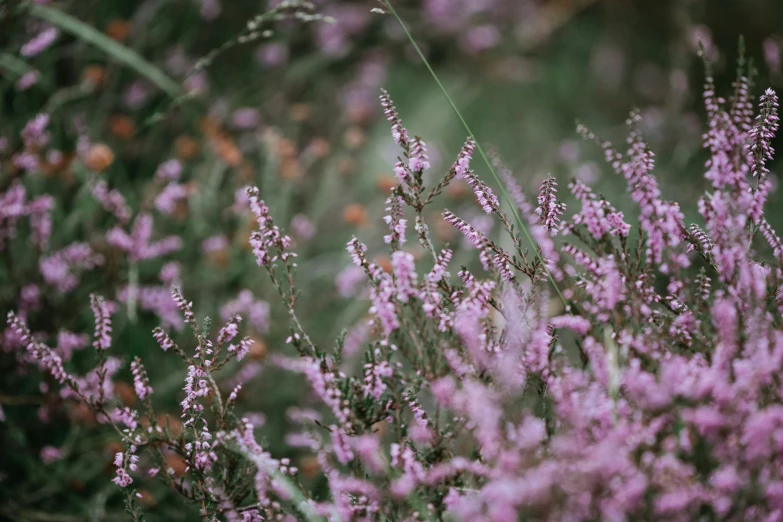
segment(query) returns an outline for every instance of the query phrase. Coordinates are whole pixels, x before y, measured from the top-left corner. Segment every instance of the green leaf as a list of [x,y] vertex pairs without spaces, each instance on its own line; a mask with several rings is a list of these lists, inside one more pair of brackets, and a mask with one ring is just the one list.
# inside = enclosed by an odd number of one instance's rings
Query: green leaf
[[100,49],[118,61],[134,70],[169,95],[173,100],[181,97],[183,93],[180,85],[158,68],[146,60],[136,52],[121,44],[111,39],[91,26],[84,23],[58,9],[42,5],[34,4],[29,7],[30,14],[55,26]]

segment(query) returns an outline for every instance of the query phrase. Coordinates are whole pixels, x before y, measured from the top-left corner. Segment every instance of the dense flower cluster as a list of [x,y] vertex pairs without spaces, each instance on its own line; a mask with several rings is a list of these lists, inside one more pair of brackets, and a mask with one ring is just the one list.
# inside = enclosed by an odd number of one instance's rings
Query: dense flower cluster
[[[544,179],[536,199],[529,198],[496,154],[489,155],[510,200],[503,203],[470,166],[477,143],[469,137],[449,170],[435,183],[425,141],[407,131],[387,91],[382,91],[380,103],[401,153],[393,167],[397,179],[386,202],[384,253],[378,255],[356,237],[346,244],[352,265],[340,284],[343,295],[356,296],[365,314],[333,343],[311,338],[299,314],[295,247],[316,230],[304,215],[292,220],[295,241],[277,226],[259,188],[248,187],[237,200],[232,216],[243,217],[242,204],[252,215],[245,240],[287,313],[281,322],[255,291],[243,287],[219,307],[223,325],[216,330],[180,289],[180,265],[160,259],[186,246],[176,234],[157,240],[151,211],[172,218],[191,195],[178,159],[161,163],[154,176],[155,195],[135,212],[119,191],[93,179],[89,192],[116,226],[89,239],[51,248],[54,199],[46,194],[30,199],[22,183],[14,180],[0,195],[0,252],[6,252],[27,219],[31,246],[39,255],[34,279],[21,286],[0,342],[20,373],[42,371],[41,394],[51,390],[73,411],[82,406],[122,444],[110,452],[112,480],[127,496],[128,512],[135,517],[136,485],[155,479],[196,506],[204,520],[618,520],[672,519],[777,520],[783,517],[783,382],[783,244],[763,213],[775,185],[769,169],[778,122],[776,93],[766,90],[754,121],[750,74],[742,71],[730,101],[717,97],[709,75],[704,98],[710,124],[703,140],[709,154],[705,177],[712,186],[696,207],[704,223],[687,225],[678,203],[665,199],[653,172],[654,157],[641,136],[638,112],[628,118],[630,133],[624,154],[580,125],[579,133],[598,144],[638,208],[638,223],[577,179],[567,185],[580,208],[568,219],[553,176]],[[264,445],[264,417],[243,407],[242,399],[262,368],[290,372],[308,388],[299,407],[289,410],[288,448],[312,457],[306,470]],[[92,294],[94,366],[84,372],[75,369],[90,336],[65,329],[38,331],[45,303],[70,297],[84,271],[105,265],[122,284],[107,298]],[[444,209],[440,217],[464,236],[478,263],[453,267],[454,251],[430,236],[425,211],[451,182],[462,179],[483,211],[476,220]],[[117,325],[138,320],[135,309],[154,312],[161,324],[150,335],[169,359],[179,358],[184,371],[169,392],[149,379],[159,370],[134,356]],[[13,163],[23,173],[36,172],[50,138],[46,114],[25,125]],[[218,261],[235,239],[223,233],[199,239],[199,254]],[[284,323],[289,338],[262,364],[266,348],[261,339],[276,323]],[[55,41],[58,32],[46,27],[23,47],[22,55],[33,56]],[[464,36],[477,49],[492,48],[497,37],[490,25]],[[47,466],[67,457],[67,451],[47,445],[35,453]],[[156,410],[170,393],[176,393],[176,421]],[[457,2],[467,18],[486,13],[477,3]],[[248,111],[233,114],[237,127],[251,126],[256,116]],[[432,0],[425,7],[434,20],[449,7]],[[202,17],[216,16],[221,4],[202,1]],[[503,237],[478,223],[480,217],[495,221]],[[321,35],[336,49],[342,34]],[[132,382],[126,394],[117,376],[125,373]],[[187,345],[177,336],[185,325],[192,340]],[[139,284],[140,270],[156,284]],[[37,415],[43,420],[51,412],[43,405]]]

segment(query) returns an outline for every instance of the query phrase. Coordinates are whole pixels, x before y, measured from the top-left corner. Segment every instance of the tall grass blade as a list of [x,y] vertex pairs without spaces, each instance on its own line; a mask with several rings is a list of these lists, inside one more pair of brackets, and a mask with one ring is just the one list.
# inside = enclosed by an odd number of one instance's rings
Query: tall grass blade
[[181,86],[162,71],[131,49],[111,39],[91,26],[84,23],[60,10],[43,5],[34,4],[29,7],[30,14],[55,26],[100,49],[121,63],[129,67],[158,87],[173,99],[179,99],[183,93]]
[[547,267],[537,248],[537,244],[530,234],[526,225],[519,215],[515,205],[509,196],[505,187],[499,178],[492,164],[480,143],[473,133],[465,119],[418,45],[405,24],[389,0],[382,0],[402,29],[407,38],[431,75],[466,131],[476,144],[476,148],[493,177],[503,196],[510,208],[518,225],[528,241],[533,247],[544,271],[566,309],[570,312],[572,310]]

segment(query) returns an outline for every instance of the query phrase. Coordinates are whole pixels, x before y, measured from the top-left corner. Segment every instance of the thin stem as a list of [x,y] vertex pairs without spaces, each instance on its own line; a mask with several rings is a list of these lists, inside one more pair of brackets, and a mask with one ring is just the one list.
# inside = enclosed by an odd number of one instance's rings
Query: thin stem
[[389,0],[381,0],[396,20],[416,52],[431,75],[466,131],[476,144],[476,148],[499,187],[504,198],[508,202],[515,219],[526,238],[535,248],[537,256],[548,278],[566,309],[569,313],[573,313],[569,305],[550,272],[546,266],[545,261],[538,250],[536,241],[531,236],[527,227],[520,217],[512,201],[483,148],[475,136],[453,100],[426,58],[405,24]]

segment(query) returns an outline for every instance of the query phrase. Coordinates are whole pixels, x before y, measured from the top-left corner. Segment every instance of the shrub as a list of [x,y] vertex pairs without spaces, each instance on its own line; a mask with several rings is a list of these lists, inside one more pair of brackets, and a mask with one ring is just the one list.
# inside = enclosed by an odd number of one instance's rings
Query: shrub
[[[161,349],[185,364],[181,425],[156,414],[157,393],[139,357],[130,362],[136,407],[123,406],[111,383],[126,348],[111,339],[114,304],[92,295],[97,365],[83,376],[73,372],[68,359],[88,344],[88,336],[64,331],[31,331],[27,315],[40,306],[37,286],[23,287],[15,313],[10,311],[2,345],[17,354],[18,372],[43,372],[42,388],[58,387],[62,401],[85,405],[120,437],[124,446],[113,455],[114,482],[122,489],[131,518],[142,520],[136,487],[155,478],[197,506],[203,520],[329,519],[334,520],[593,520],[678,519],[777,520],[783,517],[783,402],[781,397],[783,245],[762,211],[773,186],[766,164],[774,157],[770,142],[778,127],[777,96],[767,89],[753,120],[750,72],[741,69],[728,102],[718,96],[708,71],[704,97],[709,125],[703,141],[709,155],[705,175],[712,188],[697,202],[704,224],[687,226],[677,203],[663,199],[652,171],[655,160],[636,127],[640,116],[631,113],[625,154],[580,125],[581,136],[600,145],[613,172],[623,177],[640,216],[633,226],[612,204],[577,180],[568,185],[580,207],[568,220],[553,177],[545,180],[534,204],[495,154],[490,162],[503,181],[504,204],[470,166],[477,144],[469,137],[446,175],[428,189],[429,163],[425,141],[408,133],[386,91],[380,101],[401,152],[394,169],[398,180],[387,201],[389,267],[373,261],[370,249],[355,237],[346,246],[354,266],[366,275],[371,317],[367,330],[353,338],[344,333],[330,349],[316,344],[298,315],[299,304],[309,296],[298,288],[293,240],[279,229],[257,188],[247,188],[246,199],[257,225],[249,240],[260,271],[266,272],[288,315],[291,345],[299,357],[273,356],[272,364],[303,376],[315,400],[288,414],[296,429],[287,434],[289,446],[315,455],[318,463],[300,471],[288,458],[272,455],[257,442],[252,418],[242,417],[240,363],[253,348],[253,338],[240,336],[242,321],[237,303],[228,303],[227,321],[214,336],[209,318],[198,320],[191,304],[175,287],[171,298],[182,319],[159,299],[154,300],[164,325],[152,333]],[[476,249],[483,272],[451,266],[452,250],[435,246],[424,212],[454,179],[465,179],[485,213],[495,218],[508,237],[503,245],[447,209],[442,216]],[[20,183],[3,192],[0,237],[8,242],[27,221],[31,248],[41,248],[52,234],[51,197],[28,198]],[[85,244],[75,243],[39,260],[44,282],[66,293],[79,284],[79,271],[107,260]],[[129,233],[120,227],[107,233],[107,242],[136,262],[161,256],[180,245],[176,236],[152,241],[152,219],[141,213]],[[45,116],[30,122],[22,135],[26,153],[46,144]],[[102,188],[98,200],[123,223],[129,222],[121,197]],[[168,332],[180,323],[193,332],[190,344],[176,343]],[[563,303],[562,314],[553,314],[550,293]],[[42,461],[58,458],[56,447],[41,452]]]

